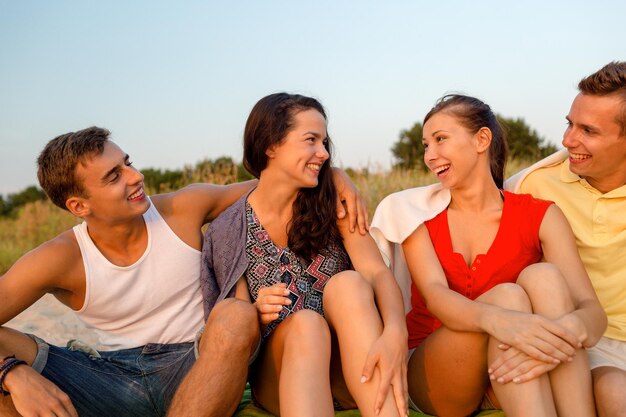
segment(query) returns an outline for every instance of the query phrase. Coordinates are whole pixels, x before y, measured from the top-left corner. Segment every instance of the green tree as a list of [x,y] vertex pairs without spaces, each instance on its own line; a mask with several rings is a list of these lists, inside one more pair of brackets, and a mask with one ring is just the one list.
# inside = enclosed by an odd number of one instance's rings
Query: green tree
[[418,167],[426,170],[426,167],[423,161],[424,149],[422,143],[423,134],[422,131],[422,124],[417,121],[411,129],[407,130],[403,130],[400,132],[399,139],[393,146],[391,150],[395,160],[394,166],[399,168],[406,169]]
[[557,149],[553,144],[546,143],[544,138],[540,136],[536,130],[531,128],[522,118],[506,118],[498,115],[498,119],[504,128],[507,136],[510,157],[520,159],[535,161],[555,152]]
[[12,194],[9,194],[8,199],[10,202],[11,208],[14,209],[22,206],[30,202],[38,201],[43,200],[47,198],[44,192],[36,186],[33,185],[28,187],[20,192]]
[[47,197],[43,191],[34,185],[28,187],[20,192],[8,194],[5,198],[0,194],[0,216],[13,216],[19,208],[29,203],[46,199]]
[[151,168],[141,169],[141,173],[144,175],[144,186],[152,193],[166,192],[177,189],[182,182],[183,174],[181,170],[164,170]]
[[192,183],[199,182],[208,182],[218,184],[227,184],[239,181],[249,180],[253,177],[243,168],[242,164],[236,164],[231,157],[224,156],[214,160],[208,159],[201,160],[194,165],[189,164],[184,166],[182,170],[165,170],[150,168],[146,168],[141,171],[144,176],[144,184],[150,193],[157,193],[174,191]]
[[8,209],[9,209],[7,201],[5,200],[3,195],[0,195],[0,216],[4,216],[4,215],[8,214]]
[[[510,156],[512,158],[535,161],[544,157],[558,150],[554,145],[548,143],[533,129],[521,118],[508,118],[497,115],[498,119],[502,125],[507,135],[507,141],[509,146]],[[423,160],[424,150],[422,143],[423,132],[421,123],[417,123],[409,130],[402,130],[399,136],[399,140],[393,145],[391,149],[394,159],[394,166],[400,168],[419,168],[427,170]]]

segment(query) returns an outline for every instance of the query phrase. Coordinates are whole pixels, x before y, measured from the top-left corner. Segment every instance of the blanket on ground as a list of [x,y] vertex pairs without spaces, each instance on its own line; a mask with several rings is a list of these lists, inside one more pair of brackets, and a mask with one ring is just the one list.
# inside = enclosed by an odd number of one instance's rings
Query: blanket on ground
[[[252,404],[251,393],[249,386],[248,386],[245,391],[240,405],[234,417],[274,417],[273,415],[257,407]],[[338,411],[335,413],[335,417],[360,417],[361,415],[358,410],[346,410],[344,411]],[[489,411],[484,411],[476,415],[478,417],[506,417],[502,411],[494,410],[487,410]],[[410,410],[410,417],[433,417],[428,415],[416,412],[417,411]]]

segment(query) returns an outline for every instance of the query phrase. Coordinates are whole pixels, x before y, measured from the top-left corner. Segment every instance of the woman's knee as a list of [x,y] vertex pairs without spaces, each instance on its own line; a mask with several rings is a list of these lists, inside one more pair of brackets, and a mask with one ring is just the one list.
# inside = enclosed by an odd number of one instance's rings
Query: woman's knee
[[553,264],[545,262],[530,265],[522,270],[519,275],[517,280],[517,284],[523,287],[527,292],[536,291],[549,291],[567,289],[564,277],[558,267]]
[[495,286],[477,298],[476,300],[484,303],[498,306],[506,309],[525,312],[532,312],[532,307],[527,293],[521,286],[515,283],[503,283]]
[[374,300],[373,287],[357,271],[343,271],[330,279],[326,285],[324,291],[324,307],[334,306],[338,304],[352,310],[361,306],[369,306]]
[[284,320],[275,331],[285,332],[284,337],[285,349],[292,348],[299,352],[310,350],[314,351],[325,350],[330,350],[330,346],[331,338],[329,326],[323,316],[312,310],[304,309],[294,313]]
[[573,310],[573,303],[570,292],[564,277],[558,267],[550,263],[538,263],[529,266],[522,271],[519,276],[517,282],[524,290],[528,295],[534,308],[541,307],[540,304],[547,304],[552,308],[561,308],[564,312]]

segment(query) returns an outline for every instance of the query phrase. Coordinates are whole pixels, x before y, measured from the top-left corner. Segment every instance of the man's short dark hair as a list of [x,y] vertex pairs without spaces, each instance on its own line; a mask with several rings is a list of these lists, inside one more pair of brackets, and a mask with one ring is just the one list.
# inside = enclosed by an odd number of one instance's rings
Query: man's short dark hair
[[53,203],[67,211],[66,202],[71,196],[88,197],[81,180],[76,177],[76,167],[78,163],[84,163],[90,157],[103,154],[104,146],[110,134],[108,130],[94,126],[76,132],[72,132],[61,135],[49,141],[37,159],[38,167],[38,178],[41,186]]
[[583,94],[587,95],[604,96],[613,95],[620,98],[622,104],[622,108],[618,118],[617,122],[621,127],[621,135],[626,137],[626,62],[621,62],[615,61],[606,65],[596,72],[582,79],[578,85],[579,91]]

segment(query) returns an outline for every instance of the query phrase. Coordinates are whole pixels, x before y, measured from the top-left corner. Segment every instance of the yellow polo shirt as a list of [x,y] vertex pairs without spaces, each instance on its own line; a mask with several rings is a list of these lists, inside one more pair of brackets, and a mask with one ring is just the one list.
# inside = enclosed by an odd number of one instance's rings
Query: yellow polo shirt
[[588,182],[569,170],[569,162],[565,160],[557,165],[539,169],[529,174],[520,185],[520,192],[529,193],[538,198],[552,200],[561,208],[573,229],[580,255],[599,299],[608,317],[608,326],[605,337],[626,341],[626,185],[604,194],[591,186]]

